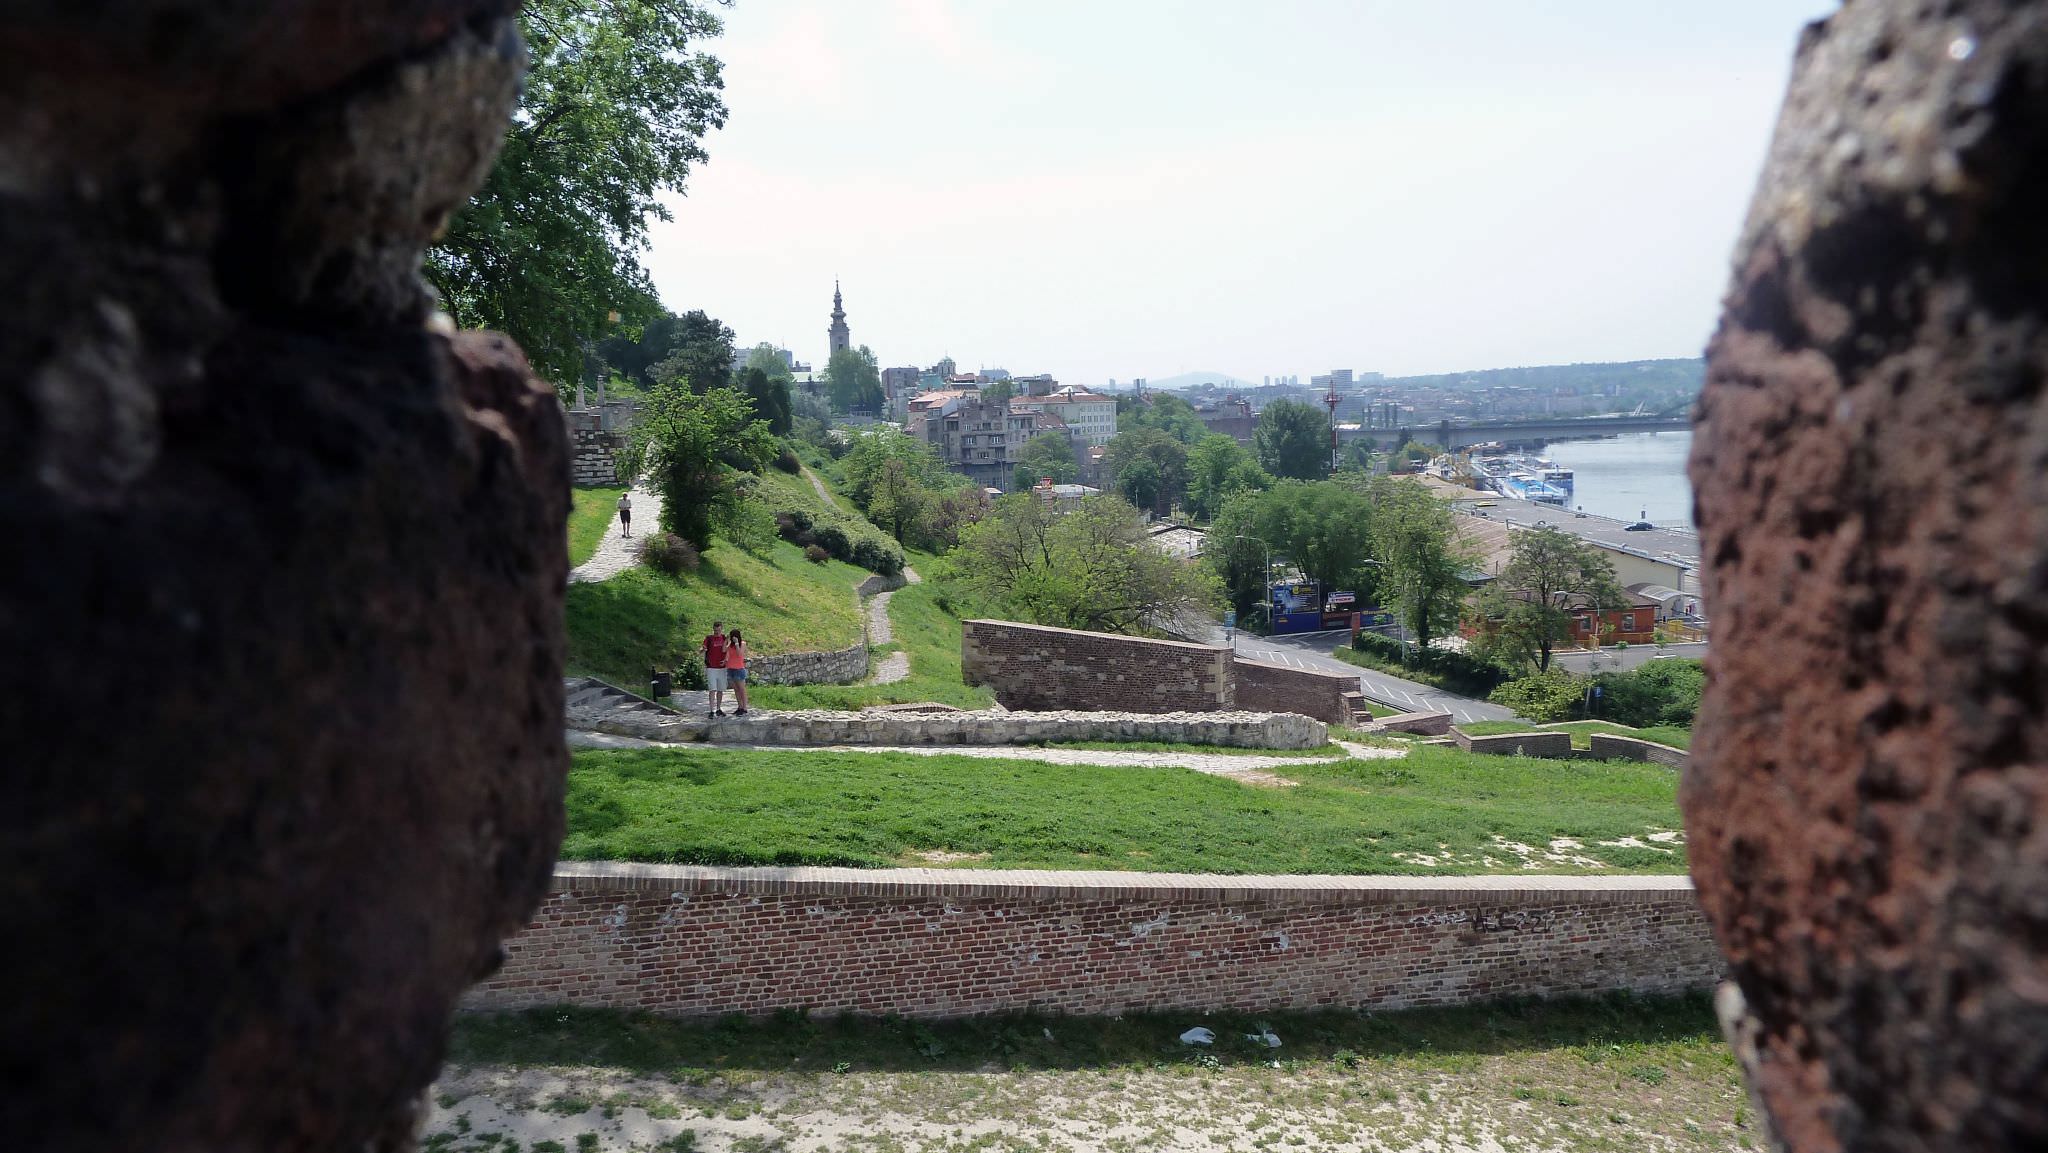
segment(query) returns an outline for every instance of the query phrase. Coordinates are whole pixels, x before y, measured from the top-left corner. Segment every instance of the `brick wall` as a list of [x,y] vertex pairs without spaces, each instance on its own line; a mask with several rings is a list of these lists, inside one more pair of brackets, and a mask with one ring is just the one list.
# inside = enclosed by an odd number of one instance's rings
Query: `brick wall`
[[1452,727],[1451,733],[1460,749],[1475,753],[1495,755],[1516,755],[1560,759],[1570,759],[1573,755],[1570,733],[1563,731],[1512,733],[1488,736],[1471,736],[1460,727]]
[[1234,685],[1234,707],[1240,710],[1301,713],[1329,723],[1351,724],[1351,710],[1344,694],[1358,692],[1360,680],[1356,674],[1339,674],[1236,658],[1231,662]]
[[531,926],[508,943],[507,965],[465,999],[469,1009],[507,1009],[559,1003],[636,1008],[688,1017],[806,1007],[818,1012],[946,1017],[1026,1010],[1084,1014],[1176,1009],[1388,1008],[1459,1003],[1516,995],[1587,994],[1619,989],[1658,993],[1710,987],[1720,976],[1721,961],[1686,880],[1679,877],[1491,877],[1487,878],[1201,877],[1152,874],[826,869],[728,869],[588,863],[559,866],[553,891]]
[[1642,739],[1598,733],[1593,733],[1590,739],[1590,756],[1598,760],[1621,759],[1660,764],[1675,768],[1685,768],[1690,758],[1685,750]]
[[1232,709],[1229,648],[1054,628],[1004,621],[970,620],[963,623],[962,674],[966,684],[992,686],[999,702],[1011,709],[1158,712]]

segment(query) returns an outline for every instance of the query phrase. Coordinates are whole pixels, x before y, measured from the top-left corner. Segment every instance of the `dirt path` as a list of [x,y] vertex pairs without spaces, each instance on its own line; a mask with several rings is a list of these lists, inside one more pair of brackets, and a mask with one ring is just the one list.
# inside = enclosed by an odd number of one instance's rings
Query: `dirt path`
[[[867,638],[870,647],[892,643],[893,631],[888,611],[895,590],[880,593],[869,599],[866,608]],[[885,654],[874,666],[865,684],[880,685],[896,683],[908,678],[911,668],[909,653],[902,651]],[[912,567],[906,566],[903,571],[906,585],[921,583],[921,578]]]
[[597,550],[588,561],[572,570],[568,578],[571,583],[602,581],[639,564],[638,549],[645,536],[657,531],[663,503],[659,494],[649,489],[635,486],[630,492],[635,530],[633,537],[626,537],[616,516],[612,520]]
[[[1021,760],[1072,766],[1179,768],[1268,787],[1291,787],[1298,783],[1271,770],[1293,766],[1330,763],[1343,758],[1248,754],[1163,752],[1028,746],[797,746],[733,744],[717,747],[772,752],[800,751],[845,755],[892,753],[929,756],[962,756],[982,759]],[[570,744],[581,747],[620,748],[688,747],[615,736],[570,732]],[[1373,747],[1338,740],[1347,757],[1359,760],[1399,759],[1408,755],[1405,748]]]
[[1271,1063],[1207,1068],[1183,1052],[1164,1052],[1152,1066],[1006,1071],[996,1063],[966,1070],[680,1069],[671,1077],[638,1077],[607,1068],[449,1068],[434,1087],[425,1147],[480,1153],[509,1138],[521,1149],[588,1150],[592,1153],[685,1149],[708,1153],[775,1150],[781,1153],[1024,1151],[1234,1153],[1295,1149],[1320,1153],[1492,1153],[1597,1148],[1666,1150],[1751,1147],[1744,1095],[1728,1062],[1702,1059],[1696,1046],[1594,1064],[1569,1047],[1472,1056],[1451,1071],[1419,1059],[1299,1060],[1285,1047]]
[[815,473],[808,466],[804,466],[801,473],[812,485],[822,501],[829,507],[842,512],[848,511]]

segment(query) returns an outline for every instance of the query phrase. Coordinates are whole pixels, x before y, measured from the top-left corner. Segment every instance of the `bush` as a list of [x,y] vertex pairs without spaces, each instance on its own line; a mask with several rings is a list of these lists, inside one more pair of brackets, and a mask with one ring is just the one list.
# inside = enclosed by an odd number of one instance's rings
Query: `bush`
[[875,573],[886,576],[893,576],[901,572],[904,562],[900,551],[874,538],[863,538],[854,544],[851,554],[851,563]]
[[1388,666],[1385,670],[1398,675],[1407,670],[1427,674],[1422,678],[1448,691],[1467,696],[1484,697],[1509,678],[1507,671],[1492,663],[1466,654],[1438,649],[1415,649],[1395,639],[1373,633],[1361,632],[1353,636],[1353,650],[1377,659],[1377,663]]
[[799,510],[788,510],[775,513],[777,533],[783,540],[802,546],[812,543],[813,520],[806,512]]
[[774,460],[774,466],[785,473],[796,475],[801,472],[802,465],[796,453],[788,447],[784,447]]
[[657,533],[644,539],[640,547],[640,558],[643,563],[671,577],[698,570],[701,559],[699,550],[687,540],[673,533]]
[[1599,717],[1638,727],[1665,725],[1690,726],[1698,709],[1703,685],[1703,668],[1697,660],[1658,659],[1626,672],[1600,674],[1595,680],[1601,691],[1593,712]]
[[726,539],[745,552],[758,556],[765,554],[778,537],[778,522],[772,513],[762,505],[750,502],[727,511],[718,518],[718,530]]
[[809,562],[822,564],[830,559],[830,554],[823,548],[815,544],[805,545],[804,552],[805,557]]
[[852,555],[852,542],[845,530],[836,525],[828,525],[815,526],[812,534],[814,542],[825,549],[833,558],[849,562]]
[[1520,716],[1537,722],[1551,722],[1572,719],[1581,706],[1584,695],[1584,681],[1561,670],[1555,669],[1542,673],[1533,673],[1502,684],[1487,697],[1491,702],[1511,708]]

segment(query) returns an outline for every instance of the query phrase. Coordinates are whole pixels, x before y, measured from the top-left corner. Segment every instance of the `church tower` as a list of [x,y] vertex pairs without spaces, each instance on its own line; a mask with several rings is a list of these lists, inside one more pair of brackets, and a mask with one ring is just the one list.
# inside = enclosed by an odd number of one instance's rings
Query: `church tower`
[[831,315],[832,323],[828,331],[830,340],[830,352],[835,353],[850,348],[850,332],[847,324],[838,282],[835,277],[834,306]]

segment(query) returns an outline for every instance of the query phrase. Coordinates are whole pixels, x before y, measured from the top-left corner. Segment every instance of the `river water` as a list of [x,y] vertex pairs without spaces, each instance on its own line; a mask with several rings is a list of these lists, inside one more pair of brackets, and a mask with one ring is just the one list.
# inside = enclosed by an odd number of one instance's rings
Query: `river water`
[[1575,470],[1573,506],[1583,511],[1622,520],[1648,519],[1662,527],[1692,529],[1692,491],[1685,471],[1692,433],[1686,432],[1628,434],[1602,439],[1552,442],[1543,452],[1555,463]]

